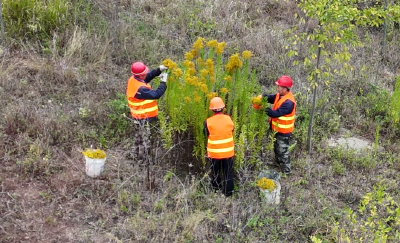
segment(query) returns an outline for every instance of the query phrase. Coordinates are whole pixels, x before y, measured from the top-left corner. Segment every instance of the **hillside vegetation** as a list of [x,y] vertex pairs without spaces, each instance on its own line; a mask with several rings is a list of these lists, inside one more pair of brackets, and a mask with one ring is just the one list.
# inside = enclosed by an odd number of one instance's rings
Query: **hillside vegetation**
[[[0,56],[0,242],[315,242],[400,242],[400,4],[398,0],[331,1],[221,0],[120,1],[98,0],[2,0],[2,9],[5,34]],[[160,122],[156,158],[150,168],[137,162],[131,155],[135,131],[125,99],[126,86],[132,62],[141,60],[153,69],[168,61],[173,62],[183,69],[187,53],[197,48],[201,54],[194,61],[206,71],[193,70],[207,82],[203,92],[190,90],[190,86],[178,85],[179,73],[170,74],[166,93],[160,100]],[[293,91],[297,102],[297,113],[291,148],[292,174],[281,178],[281,201],[279,205],[268,205],[256,184],[260,170],[274,169],[273,136],[266,116],[252,109],[251,98],[259,94],[276,92],[275,82],[281,75],[290,75],[294,81]],[[228,100],[227,111],[235,120],[235,194],[229,198],[211,189],[208,176],[209,166],[204,156],[204,138],[200,129],[204,118],[210,115],[206,109],[209,99],[217,94]],[[97,179],[85,175],[85,159],[81,152],[92,146],[106,151],[107,159],[104,172]],[[328,146],[328,139],[340,137],[360,137],[371,142],[371,148],[359,150]],[[225,43],[222,53],[212,51],[214,42]],[[310,120],[313,120],[311,147],[308,142]],[[233,59],[242,64],[230,69]],[[204,62],[206,58],[216,60],[210,65]],[[155,78],[153,87],[157,87],[159,80]],[[389,4],[384,15],[385,2]],[[319,49],[321,60],[316,57]]]

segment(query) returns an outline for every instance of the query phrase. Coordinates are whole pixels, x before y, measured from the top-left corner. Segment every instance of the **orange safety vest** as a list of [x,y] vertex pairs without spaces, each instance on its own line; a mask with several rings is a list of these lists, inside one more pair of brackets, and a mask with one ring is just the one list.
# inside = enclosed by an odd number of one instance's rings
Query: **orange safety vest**
[[276,110],[287,100],[293,101],[294,105],[293,109],[291,113],[277,118],[270,118],[269,122],[270,122],[272,130],[273,130],[277,132],[286,134],[289,133],[293,132],[294,128],[295,118],[296,103],[293,95],[290,91],[289,93],[285,95],[280,98],[280,94],[276,94],[272,109],[272,110]]
[[132,117],[135,119],[143,119],[155,117],[158,115],[158,108],[157,101],[155,100],[150,100],[140,99],[134,98],[139,88],[143,86],[148,88],[151,89],[150,85],[143,82],[141,82],[135,79],[133,75],[128,81],[127,87],[127,91],[126,96],[127,94],[128,105],[130,109]]
[[207,147],[207,157],[217,159],[229,158],[234,156],[234,146],[233,133],[234,125],[232,120],[229,115],[221,114],[217,114],[207,119],[207,126],[209,133]]

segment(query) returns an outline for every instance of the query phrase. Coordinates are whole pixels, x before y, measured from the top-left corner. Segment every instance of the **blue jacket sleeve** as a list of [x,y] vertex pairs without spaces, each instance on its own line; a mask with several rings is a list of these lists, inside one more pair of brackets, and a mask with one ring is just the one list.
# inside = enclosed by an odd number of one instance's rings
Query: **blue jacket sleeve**
[[165,92],[167,88],[167,87],[166,83],[163,82],[162,81],[156,90],[150,89],[146,87],[143,86],[139,88],[135,96],[135,98],[140,99],[152,100],[159,99]]
[[266,109],[267,115],[270,117],[275,118],[283,116],[289,114],[293,111],[294,107],[294,103],[290,100],[286,100],[277,110],[273,110],[269,108]]
[[147,74],[145,79],[143,80],[147,83],[148,83],[153,80],[153,79],[161,74],[161,72],[159,68],[158,68],[156,69],[155,69],[151,71]]
[[263,97],[267,97],[267,99],[268,103],[273,104],[276,96],[276,94],[271,95],[263,94]]

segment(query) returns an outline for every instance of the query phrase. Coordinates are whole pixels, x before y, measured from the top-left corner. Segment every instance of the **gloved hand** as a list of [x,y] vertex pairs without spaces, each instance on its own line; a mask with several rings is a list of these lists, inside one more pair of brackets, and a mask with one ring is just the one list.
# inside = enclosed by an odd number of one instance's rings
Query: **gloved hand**
[[258,110],[262,109],[262,105],[252,104],[253,108]]
[[268,112],[272,109],[268,107],[265,109],[266,114],[267,113],[268,115]]
[[167,82],[168,74],[169,73],[161,73],[159,76],[161,82],[167,83],[165,82]]
[[168,68],[166,66],[162,65],[160,65],[159,68],[161,72],[167,70]]

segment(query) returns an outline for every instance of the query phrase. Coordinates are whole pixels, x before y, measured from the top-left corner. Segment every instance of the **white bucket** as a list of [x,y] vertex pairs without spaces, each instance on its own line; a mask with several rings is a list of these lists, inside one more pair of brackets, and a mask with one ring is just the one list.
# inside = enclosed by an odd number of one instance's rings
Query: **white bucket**
[[274,181],[275,185],[276,185],[275,189],[271,191],[267,189],[260,189],[263,194],[264,194],[266,201],[267,204],[276,204],[276,205],[280,203],[280,196],[281,186],[279,182],[278,181]]
[[100,175],[103,171],[104,170],[104,166],[106,159],[107,158],[99,159],[93,159],[86,156],[85,155],[86,165],[86,174],[91,177],[96,177]]

